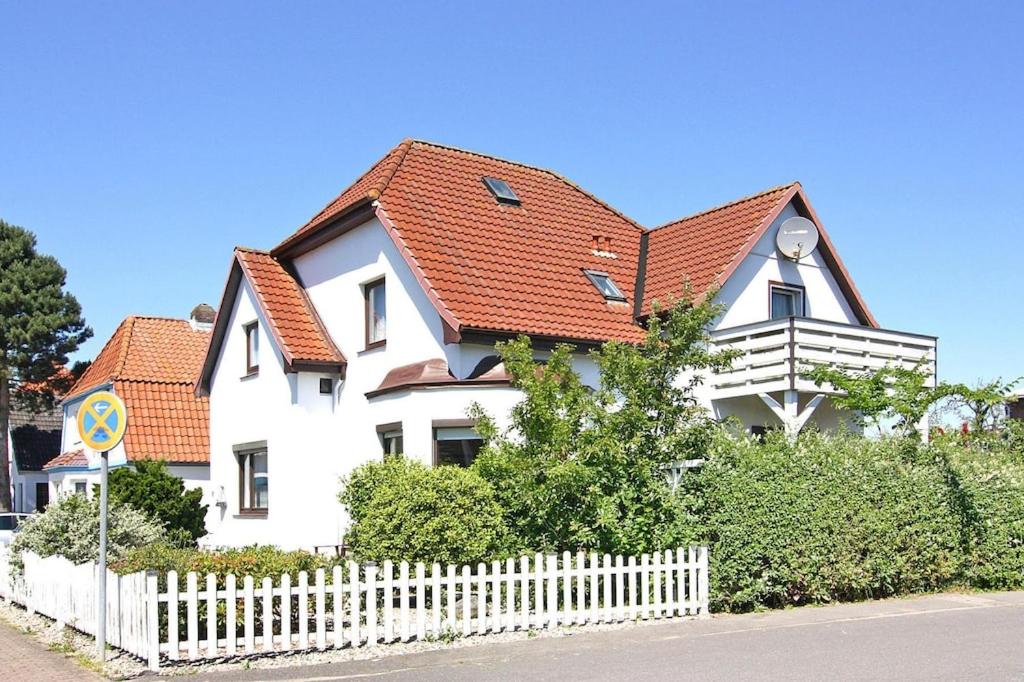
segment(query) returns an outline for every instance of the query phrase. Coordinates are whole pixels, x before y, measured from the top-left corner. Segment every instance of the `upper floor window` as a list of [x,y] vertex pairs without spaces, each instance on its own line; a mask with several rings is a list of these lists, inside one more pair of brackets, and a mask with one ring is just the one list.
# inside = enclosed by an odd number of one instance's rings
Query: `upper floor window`
[[239,513],[244,514],[265,514],[269,505],[269,491],[268,458],[266,449],[262,448],[237,452],[239,467]]
[[258,322],[254,321],[244,325],[246,344],[246,374],[252,374],[258,372],[259,362],[259,333]]
[[776,319],[805,316],[804,294],[804,288],[799,286],[776,284],[770,284],[770,319]]
[[385,459],[402,455],[404,451],[404,441],[401,421],[377,426],[377,431],[382,447]]
[[386,343],[386,301],[385,280],[382,278],[364,285],[365,309],[366,349],[382,346]]

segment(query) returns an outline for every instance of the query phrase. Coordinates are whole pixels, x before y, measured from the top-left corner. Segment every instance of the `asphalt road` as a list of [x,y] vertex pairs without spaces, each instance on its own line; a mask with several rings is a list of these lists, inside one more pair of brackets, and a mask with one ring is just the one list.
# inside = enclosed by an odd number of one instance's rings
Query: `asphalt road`
[[703,680],[938,679],[1024,680],[1024,592],[965,595],[952,594],[906,599],[662,623],[497,644],[490,644],[351,662],[206,674],[198,677],[219,682],[234,680],[301,680],[308,682],[370,678],[377,680],[599,680],[699,678]]

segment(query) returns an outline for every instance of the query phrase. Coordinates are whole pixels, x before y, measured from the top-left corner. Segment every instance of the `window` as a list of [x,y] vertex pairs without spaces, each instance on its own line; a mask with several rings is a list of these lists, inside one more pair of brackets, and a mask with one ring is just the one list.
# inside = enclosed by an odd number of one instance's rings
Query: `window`
[[624,302],[626,299],[608,273],[584,270],[585,274],[604,297],[609,300]]
[[366,338],[366,349],[382,346],[386,343],[386,295],[385,282],[383,278],[364,285]]
[[320,394],[329,395],[333,393],[333,379],[329,378],[320,378],[319,383],[319,390]]
[[239,462],[239,510],[241,514],[265,514],[268,508],[268,459],[266,449],[244,451],[237,453]]
[[246,370],[247,374],[253,374],[258,372],[259,362],[259,335],[258,322],[254,321],[244,325],[246,340]]
[[35,511],[40,512],[44,511],[49,502],[49,484],[46,482],[37,482],[35,490]]
[[434,466],[447,465],[453,465],[465,467],[470,466],[479,453],[483,441],[474,429],[474,422],[465,420],[434,421]]
[[790,317],[800,317],[804,315],[804,291],[802,287],[777,284],[770,284],[770,319],[778,319]]
[[396,422],[377,426],[377,431],[381,444],[385,459],[391,457],[402,455],[404,451],[404,442],[401,422]]
[[499,203],[518,206],[520,202],[519,198],[511,188],[506,181],[497,178],[489,177],[484,177],[483,182],[495,197]]
[[76,495],[87,496],[87,485],[85,481],[74,481],[74,490]]

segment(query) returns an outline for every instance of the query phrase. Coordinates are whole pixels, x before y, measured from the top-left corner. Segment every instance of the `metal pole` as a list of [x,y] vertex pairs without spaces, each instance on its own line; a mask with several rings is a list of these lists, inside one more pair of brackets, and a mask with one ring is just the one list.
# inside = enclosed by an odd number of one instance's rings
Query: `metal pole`
[[105,661],[106,637],[106,607],[107,603],[106,594],[107,572],[107,523],[108,501],[108,451],[102,451],[101,456],[100,481],[100,499],[99,512],[100,516],[98,596],[97,613],[98,620],[97,625],[96,640],[98,651],[98,656],[101,663]]

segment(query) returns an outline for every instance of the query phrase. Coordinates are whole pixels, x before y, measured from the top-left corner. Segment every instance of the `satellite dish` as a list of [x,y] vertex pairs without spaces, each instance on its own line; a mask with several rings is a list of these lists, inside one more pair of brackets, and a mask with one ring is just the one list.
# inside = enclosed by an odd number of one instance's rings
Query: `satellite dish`
[[801,217],[791,217],[783,222],[776,235],[776,243],[779,250],[785,257],[798,260],[811,253],[817,246],[819,235],[817,227],[811,220]]

